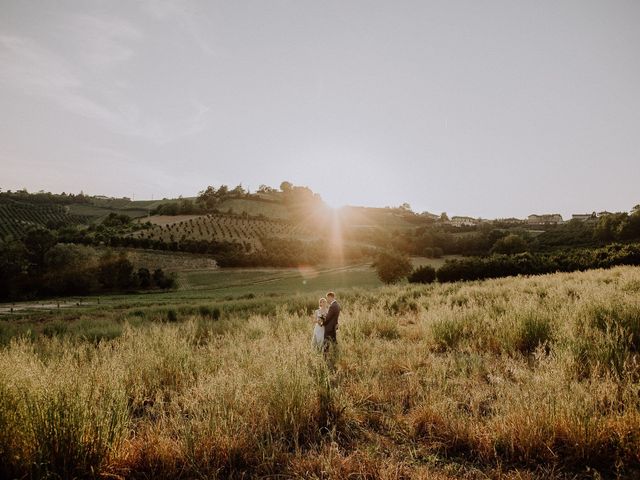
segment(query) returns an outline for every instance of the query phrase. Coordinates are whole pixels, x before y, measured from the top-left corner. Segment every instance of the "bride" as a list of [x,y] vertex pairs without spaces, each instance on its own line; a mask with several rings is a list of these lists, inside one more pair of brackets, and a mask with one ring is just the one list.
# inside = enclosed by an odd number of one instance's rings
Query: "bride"
[[324,333],[325,327],[321,324],[324,322],[326,315],[328,311],[327,300],[324,298],[319,298],[319,307],[314,313],[314,321],[315,325],[313,331],[312,342],[315,347],[319,349],[322,349],[324,341]]

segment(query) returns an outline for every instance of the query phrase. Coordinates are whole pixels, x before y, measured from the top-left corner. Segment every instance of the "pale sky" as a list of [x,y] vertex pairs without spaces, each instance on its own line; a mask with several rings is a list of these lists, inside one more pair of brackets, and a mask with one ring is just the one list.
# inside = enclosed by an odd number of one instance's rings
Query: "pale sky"
[[278,186],[282,180],[309,186],[332,205],[386,206],[409,202],[414,210],[491,218],[555,212],[567,215],[596,210],[625,211],[640,202],[640,2],[636,0],[373,1],[235,0],[224,1],[0,1],[0,188],[76,192],[145,198],[191,196],[208,185]]

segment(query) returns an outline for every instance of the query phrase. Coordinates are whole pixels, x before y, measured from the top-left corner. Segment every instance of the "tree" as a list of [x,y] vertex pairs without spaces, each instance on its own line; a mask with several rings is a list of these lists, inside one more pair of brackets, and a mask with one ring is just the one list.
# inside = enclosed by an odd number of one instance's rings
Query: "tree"
[[293,184],[287,181],[283,181],[280,185],[280,190],[284,193],[288,193],[292,190],[293,186]]
[[412,270],[412,266],[408,256],[401,254],[389,252],[381,252],[378,256],[373,265],[376,269],[377,274],[381,281],[387,284],[395,283],[408,275]]
[[449,220],[449,218],[446,212],[442,212],[440,216],[440,221],[444,222],[448,222]]
[[230,194],[237,196],[244,196],[246,192],[240,183],[239,185],[238,185],[230,191]]
[[408,277],[408,281],[411,283],[431,283],[435,281],[436,277],[436,270],[432,266],[428,265],[424,265],[414,270]]
[[27,251],[30,262],[38,268],[43,267],[45,254],[56,244],[56,237],[50,230],[42,228],[33,228],[28,231],[24,238],[23,242]]
[[514,254],[524,252],[527,248],[527,243],[521,236],[514,234],[510,234],[505,237],[500,238],[495,242],[491,250],[491,253]]
[[108,227],[120,227],[131,224],[131,217],[124,214],[118,214],[112,211],[102,222],[102,224]]
[[19,279],[25,276],[28,267],[27,252],[23,244],[16,240],[10,239],[6,241],[0,240],[0,298],[10,298],[14,297],[19,289],[20,282]]
[[133,265],[126,257],[124,252],[117,256],[110,252],[108,252],[100,258],[100,262],[98,276],[100,282],[105,289],[125,289],[130,287],[132,282]]
[[172,276],[167,276],[162,269],[155,269],[152,275],[153,283],[159,288],[164,289],[175,288],[175,278]]
[[140,269],[139,267],[137,274],[139,286],[144,289],[149,288],[151,285],[151,274],[149,270],[147,268],[141,267]]
[[86,294],[98,289],[98,285],[96,277],[96,255],[94,250],[87,246],[71,244],[57,244],[48,251],[45,256],[46,271],[43,277],[43,283],[49,293],[58,294]]
[[275,189],[271,187],[264,184],[260,184],[257,191],[259,193],[271,193],[276,191]]
[[593,231],[593,236],[596,240],[607,241],[611,241],[615,240],[623,226],[627,221],[628,214],[624,211],[623,213],[606,215],[600,217]]

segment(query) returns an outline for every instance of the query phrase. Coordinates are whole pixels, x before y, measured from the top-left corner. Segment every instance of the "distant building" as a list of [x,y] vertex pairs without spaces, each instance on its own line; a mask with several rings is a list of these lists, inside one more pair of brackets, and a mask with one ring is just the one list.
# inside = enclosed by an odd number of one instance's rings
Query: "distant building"
[[433,220],[437,220],[440,219],[440,215],[433,214],[427,211],[426,211],[419,214],[422,218],[423,217]]
[[478,224],[478,220],[471,217],[463,216],[453,216],[450,220],[450,224],[457,227],[468,226],[475,226]]
[[614,213],[606,211],[600,211],[602,212],[598,212],[597,216],[599,217],[611,215]]
[[544,214],[540,215],[536,214],[528,215],[528,223],[531,224],[544,225],[559,224],[563,223],[563,217],[559,214]]
[[597,216],[596,212],[594,212],[590,214],[572,214],[572,220],[586,221],[588,220],[595,219]]
[[513,217],[509,217],[511,218],[500,218],[493,220],[493,224],[494,223],[518,224],[524,223],[528,222],[525,220]]

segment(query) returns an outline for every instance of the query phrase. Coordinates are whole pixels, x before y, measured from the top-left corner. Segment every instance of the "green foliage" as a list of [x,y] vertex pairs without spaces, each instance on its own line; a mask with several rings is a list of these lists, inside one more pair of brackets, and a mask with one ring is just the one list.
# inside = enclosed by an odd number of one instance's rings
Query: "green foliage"
[[510,234],[506,236],[498,239],[494,244],[491,250],[492,253],[507,254],[513,254],[520,253],[524,252],[527,248],[527,243],[521,236],[514,234]]
[[377,257],[373,265],[376,270],[377,274],[381,281],[388,284],[395,283],[399,281],[410,273],[412,269],[411,263],[408,257],[405,255],[389,252],[382,252]]
[[408,281],[411,283],[421,283],[425,284],[432,283],[436,280],[436,270],[432,266],[428,265],[424,265],[415,269],[408,277]]
[[166,313],[166,320],[169,322],[173,323],[178,321],[178,315],[176,310],[174,309],[168,309]]
[[102,221],[102,225],[109,227],[122,227],[131,224],[131,218],[127,215],[122,214],[118,214],[114,212],[108,214],[106,218]]
[[472,258],[457,260],[448,260],[437,272],[437,279],[441,282],[449,282],[463,280],[475,280],[520,275],[530,275],[562,271],[566,272],[596,268],[608,268],[618,265],[640,265],[640,244],[614,244],[598,249],[578,249],[550,254],[538,254],[524,253],[513,255],[494,255],[484,258]]
[[220,319],[221,313],[220,308],[216,307],[211,307],[207,305],[202,305],[198,307],[198,312],[200,316],[211,319],[215,321]]

